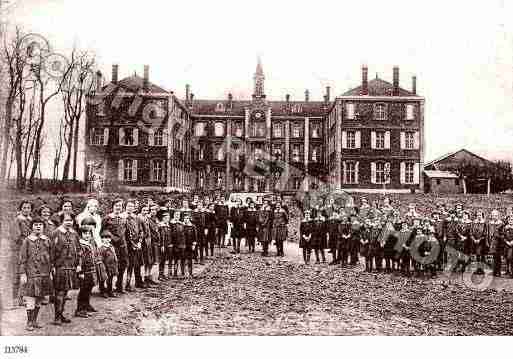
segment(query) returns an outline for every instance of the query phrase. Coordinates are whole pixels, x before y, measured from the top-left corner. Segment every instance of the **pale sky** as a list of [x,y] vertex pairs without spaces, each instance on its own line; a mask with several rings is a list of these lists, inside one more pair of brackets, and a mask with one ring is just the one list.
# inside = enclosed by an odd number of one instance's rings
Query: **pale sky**
[[250,98],[257,54],[261,56],[266,79],[265,88],[269,99],[283,99],[289,92],[293,99],[303,99],[305,89],[309,89],[311,100],[321,100],[326,85],[332,86],[332,97],[359,85],[361,64],[368,64],[370,79],[378,73],[381,78],[391,81],[393,65],[401,66],[401,86],[410,90],[412,74],[418,76],[418,93],[426,98],[426,161],[463,147],[491,159],[513,159],[513,2],[502,0],[476,1],[367,1],[232,1],[222,0],[210,1],[46,0],[9,0],[18,3],[12,9],[10,23],[22,23],[26,30],[44,35],[56,51],[65,54],[74,42],[96,52],[102,72],[110,79],[111,63],[120,63],[120,79],[135,72],[142,74],[144,64],[150,65],[150,81],[183,96],[185,84],[190,83],[196,98],[225,98],[230,91],[236,99]]

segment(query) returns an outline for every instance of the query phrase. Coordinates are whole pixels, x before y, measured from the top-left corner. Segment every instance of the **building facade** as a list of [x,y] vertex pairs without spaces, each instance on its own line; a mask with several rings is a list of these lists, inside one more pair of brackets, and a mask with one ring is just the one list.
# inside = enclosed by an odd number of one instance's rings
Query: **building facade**
[[[105,105],[89,104],[87,114],[87,130],[89,134],[86,155],[90,175],[98,168],[116,185],[126,188],[164,189],[181,191],[206,190],[289,193],[314,190],[323,187],[353,191],[393,191],[400,192],[421,191],[423,182],[420,171],[423,165],[424,133],[424,99],[416,94],[416,78],[411,92],[399,87],[399,69],[394,67],[394,80],[392,84],[377,78],[371,81],[367,80],[368,68],[362,67],[362,85],[331,100],[328,86],[323,101],[311,101],[307,89],[303,101],[292,101],[287,94],[284,101],[271,101],[266,98],[264,72],[259,59],[254,76],[253,98],[242,100],[236,99],[230,94],[223,100],[195,99],[187,84],[185,100],[178,100],[173,94],[149,82],[147,66],[143,79],[135,75],[117,82],[117,64],[113,68],[113,80],[109,85],[101,87],[90,97],[106,99]],[[127,94],[121,101],[115,93]],[[139,104],[140,111],[135,111],[134,102]]]

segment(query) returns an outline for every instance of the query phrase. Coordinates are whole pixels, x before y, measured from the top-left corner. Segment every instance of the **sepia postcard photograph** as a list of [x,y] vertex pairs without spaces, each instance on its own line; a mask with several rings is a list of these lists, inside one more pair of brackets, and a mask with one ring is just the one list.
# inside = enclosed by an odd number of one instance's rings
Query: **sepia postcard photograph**
[[[364,355],[369,356],[438,355],[420,348],[436,347],[445,354],[488,357],[501,346],[490,344],[513,333],[513,3],[505,0],[477,1],[254,1],[0,0],[0,355],[8,358],[56,356],[211,356],[222,346],[221,357],[265,355],[276,356]],[[455,348],[448,337],[465,339]],[[274,342],[271,337],[286,337],[287,342]],[[507,355],[507,346],[496,355]]]

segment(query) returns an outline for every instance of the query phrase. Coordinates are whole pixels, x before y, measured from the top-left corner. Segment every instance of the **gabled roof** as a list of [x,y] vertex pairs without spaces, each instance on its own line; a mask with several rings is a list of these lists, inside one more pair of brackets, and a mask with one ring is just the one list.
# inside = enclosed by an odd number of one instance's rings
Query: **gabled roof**
[[463,148],[457,151],[451,152],[437,158],[429,162],[424,165],[425,168],[447,159],[461,152],[465,152],[471,156],[473,156],[482,160],[483,161],[487,162],[492,163],[492,162]]
[[[368,96],[393,96],[393,84],[376,77],[368,82]],[[362,87],[361,85],[342,94],[341,96],[362,96]],[[411,92],[400,87],[399,88],[399,96],[417,96]]]
[[[266,101],[267,105],[271,106],[272,115],[281,116],[287,115],[292,116],[317,116],[321,117],[327,114],[330,104],[322,101],[291,101],[287,103],[287,101]],[[229,101],[225,99],[223,100],[199,100],[194,99],[191,113],[199,115],[234,115],[243,116],[246,108],[251,107],[254,101],[248,100],[233,100],[231,110],[229,107]],[[216,111],[218,103],[222,103],[226,111]],[[295,108],[300,111],[291,111],[291,109]]]
[[440,178],[455,179],[459,178],[458,175],[452,172],[447,171],[429,170],[424,170],[424,173],[427,177],[432,178]]
[[[133,75],[118,81],[117,85],[128,91],[133,92],[137,92],[143,88],[143,79],[136,74]],[[149,83],[147,92],[152,93],[168,93],[168,91],[150,82]]]

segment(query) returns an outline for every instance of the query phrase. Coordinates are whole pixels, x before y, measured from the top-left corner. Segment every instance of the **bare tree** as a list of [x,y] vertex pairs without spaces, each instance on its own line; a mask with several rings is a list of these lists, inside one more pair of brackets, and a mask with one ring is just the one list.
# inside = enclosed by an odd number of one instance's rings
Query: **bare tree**
[[64,142],[66,142],[66,147],[68,148],[68,143],[65,136],[69,126],[67,124],[63,117],[62,119],[61,117],[59,125],[59,134],[58,139],[56,144],[55,142],[55,148],[53,166],[53,180],[57,182],[59,175],[59,169],[60,163],[63,147]]
[[62,93],[66,126],[69,128],[69,133],[65,137],[67,153],[66,159],[64,164],[62,180],[67,180],[69,177],[69,172],[71,161],[71,154],[73,154],[73,159],[72,176],[73,180],[77,180],[78,149],[80,121],[84,113],[86,96],[94,87],[94,81],[93,68],[95,65],[95,56],[89,52],[80,50],[74,47],[71,54],[71,70],[65,78]]

